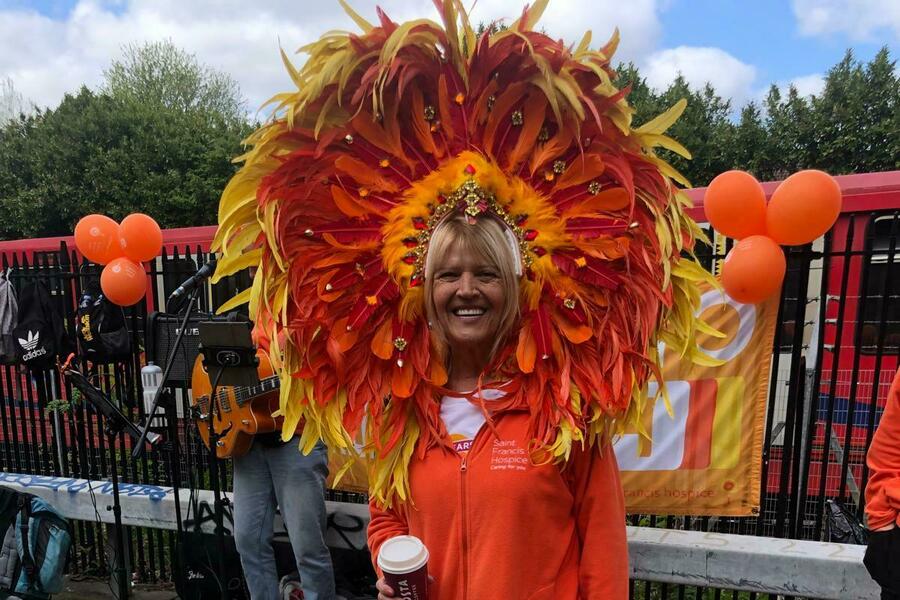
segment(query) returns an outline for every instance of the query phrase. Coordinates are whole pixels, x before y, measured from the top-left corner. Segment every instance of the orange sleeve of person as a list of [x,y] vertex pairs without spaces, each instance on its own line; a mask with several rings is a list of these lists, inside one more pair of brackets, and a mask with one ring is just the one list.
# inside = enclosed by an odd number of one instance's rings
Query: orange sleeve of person
[[867,464],[870,470],[870,477],[865,491],[868,526],[871,530],[876,530],[897,522],[900,511],[900,370],[895,376],[888,395],[885,409],[867,455]]
[[378,553],[382,544],[391,538],[401,535],[407,535],[409,531],[408,523],[404,516],[401,508],[395,509],[379,507],[373,498],[370,502],[370,520],[367,532],[367,540],[373,566],[379,578],[383,575],[377,564]]
[[611,445],[607,444],[601,449],[594,447],[574,449],[569,464],[569,484],[574,496],[576,525],[581,543],[581,554],[579,562],[579,597],[585,600],[624,600],[628,598],[628,551],[626,535],[624,497],[615,455]]

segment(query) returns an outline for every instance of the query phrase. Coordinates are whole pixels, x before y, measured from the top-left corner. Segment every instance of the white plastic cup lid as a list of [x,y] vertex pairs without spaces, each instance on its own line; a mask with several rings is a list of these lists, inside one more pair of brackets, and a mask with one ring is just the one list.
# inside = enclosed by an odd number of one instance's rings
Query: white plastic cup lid
[[428,562],[429,554],[424,544],[416,536],[404,535],[392,538],[383,543],[380,549],[377,561],[380,568],[384,571],[394,574],[406,574],[417,570]]

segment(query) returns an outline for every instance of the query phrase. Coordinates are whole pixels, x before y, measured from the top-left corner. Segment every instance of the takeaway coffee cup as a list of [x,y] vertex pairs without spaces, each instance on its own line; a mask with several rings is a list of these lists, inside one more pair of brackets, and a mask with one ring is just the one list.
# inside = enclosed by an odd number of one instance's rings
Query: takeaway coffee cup
[[429,554],[424,544],[417,537],[406,535],[392,538],[383,543],[380,549],[377,562],[383,573],[385,581],[392,589],[396,597],[406,600],[427,600],[427,586],[428,582],[427,565]]

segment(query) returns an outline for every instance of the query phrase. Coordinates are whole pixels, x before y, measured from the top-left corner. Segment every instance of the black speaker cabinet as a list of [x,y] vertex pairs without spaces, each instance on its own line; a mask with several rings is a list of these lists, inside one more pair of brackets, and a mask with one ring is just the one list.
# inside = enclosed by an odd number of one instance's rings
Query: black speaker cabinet
[[[147,359],[164,370],[168,355],[176,340],[183,316],[158,312],[153,312],[148,317]],[[199,313],[189,319],[186,325],[186,331],[172,367],[170,374],[169,383],[175,385],[189,385],[194,362],[199,353],[200,341],[198,323],[202,321],[210,320],[210,314]]]

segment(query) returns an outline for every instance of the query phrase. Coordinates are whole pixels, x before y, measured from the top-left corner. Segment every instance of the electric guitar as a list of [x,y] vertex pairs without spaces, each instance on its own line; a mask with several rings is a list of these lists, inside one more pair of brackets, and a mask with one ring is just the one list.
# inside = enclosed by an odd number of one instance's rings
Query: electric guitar
[[[218,437],[216,452],[219,458],[240,456],[249,450],[254,435],[280,430],[284,419],[271,416],[279,407],[278,395],[274,393],[280,386],[279,377],[275,375],[266,352],[258,351],[257,355],[260,361],[258,369],[260,383],[252,386],[221,386],[216,390],[214,426]],[[210,441],[211,401],[212,384],[200,354],[195,362],[192,374],[192,415],[204,444],[209,448]]]

